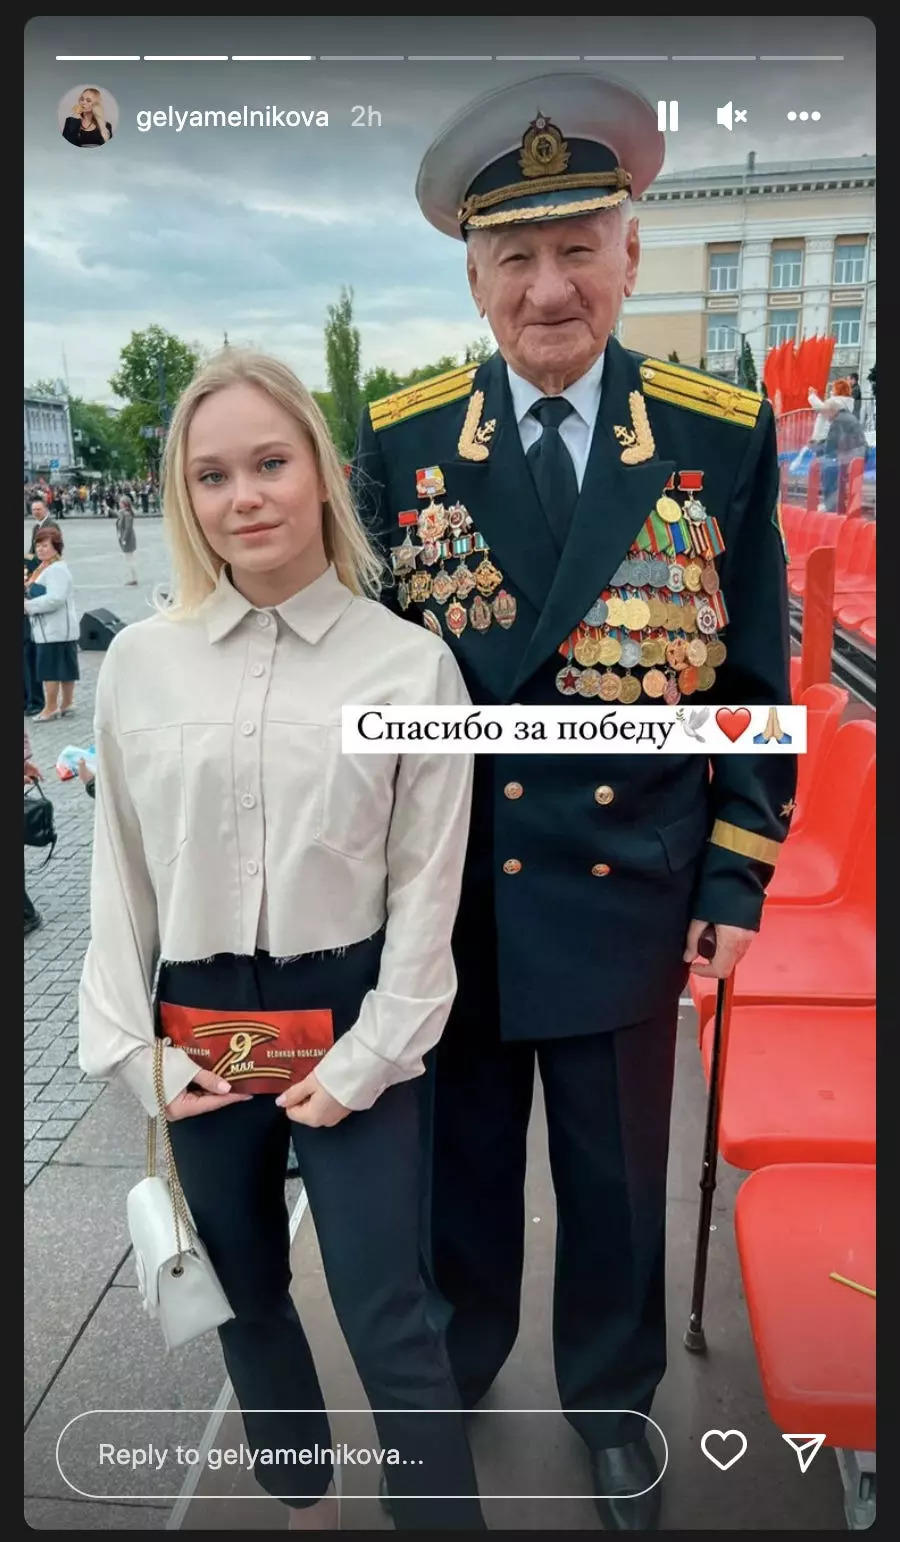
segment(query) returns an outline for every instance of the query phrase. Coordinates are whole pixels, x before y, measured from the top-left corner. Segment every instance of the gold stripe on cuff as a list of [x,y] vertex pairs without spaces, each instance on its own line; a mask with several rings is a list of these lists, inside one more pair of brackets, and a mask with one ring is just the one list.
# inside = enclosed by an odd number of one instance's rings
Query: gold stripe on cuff
[[710,844],[714,844],[749,858],[760,861],[774,867],[780,851],[780,843],[722,820],[716,820],[709,838]]

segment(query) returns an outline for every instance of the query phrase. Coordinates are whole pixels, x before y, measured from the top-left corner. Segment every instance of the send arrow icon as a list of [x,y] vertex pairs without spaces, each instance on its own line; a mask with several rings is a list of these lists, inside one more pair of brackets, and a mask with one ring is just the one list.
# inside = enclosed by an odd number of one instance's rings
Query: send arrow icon
[[805,1474],[826,1438],[825,1434],[782,1434],[783,1440],[790,1445],[797,1455],[801,1473]]

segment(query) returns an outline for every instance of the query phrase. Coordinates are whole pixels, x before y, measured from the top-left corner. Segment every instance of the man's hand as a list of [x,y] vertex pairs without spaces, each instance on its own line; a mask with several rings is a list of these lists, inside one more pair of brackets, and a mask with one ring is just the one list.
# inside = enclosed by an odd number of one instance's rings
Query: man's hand
[[229,1083],[210,1070],[198,1068],[191,1084],[175,1097],[166,1107],[167,1118],[172,1121],[214,1111],[236,1102],[249,1100],[252,1095],[231,1092]]
[[700,976],[719,979],[727,978],[744,955],[757,934],[750,930],[720,923],[715,924],[717,946],[713,959],[707,960],[698,955],[698,943],[703,929],[710,923],[701,919],[693,919],[689,926],[683,958],[686,963],[690,964],[692,973]]
[[296,1122],[312,1127],[333,1127],[341,1121],[352,1111],[334,1099],[321,1085],[313,1072],[275,1099],[277,1105],[284,1108],[289,1118]]

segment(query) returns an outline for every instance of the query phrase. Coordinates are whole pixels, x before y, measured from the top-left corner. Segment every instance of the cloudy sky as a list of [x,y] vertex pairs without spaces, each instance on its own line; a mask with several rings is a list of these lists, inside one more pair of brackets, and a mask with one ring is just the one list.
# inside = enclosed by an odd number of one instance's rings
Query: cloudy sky
[[[680,131],[668,135],[665,172],[742,161],[752,148],[759,162],[874,153],[874,26],[863,18],[558,18],[541,21],[458,16],[430,18],[36,18],[26,28],[26,381],[62,375],[64,349],[70,389],[92,400],[116,402],[107,382],[131,333],[155,322],[202,346],[247,342],[280,354],[312,388],[325,387],[322,323],[342,284],[353,286],[365,368],[383,365],[401,371],[458,350],[482,331],[466,286],[462,245],[434,231],[420,215],[412,192],[420,156],[443,122],[484,91],[549,71],[586,69],[634,84],[650,101],[678,99]],[[328,128],[137,128],[143,110],[243,108],[327,110]],[[99,85],[118,105],[119,118],[112,142],[101,149],[77,150],[60,137],[57,111],[87,83]],[[716,107],[730,100],[748,110],[748,125],[730,132],[716,125]],[[226,61],[149,62],[147,54],[227,55]],[[234,54],[312,55],[311,60],[235,62]],[[380,113],[380,126],[352,127],[357,104]],[[822,111],[818,124],[786,121],[790,109]],[[135,61],[58,59],[57,55],[140,55]],[[349,60],[348,55],[401,55],[400,60]],[[762,55],[816,55],[815,59],[771,60]],[[752,60],[714,59],[710,55],[753,55]]]

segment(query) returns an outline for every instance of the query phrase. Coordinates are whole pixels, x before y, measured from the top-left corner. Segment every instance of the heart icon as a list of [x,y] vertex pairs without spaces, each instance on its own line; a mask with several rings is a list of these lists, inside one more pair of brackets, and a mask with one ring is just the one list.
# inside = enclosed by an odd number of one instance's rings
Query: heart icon
[[750,724],[751,716],[749,709],[744,707],[734,710],[723,707],[716,712],[716,721],[721,730],[729,739],[733,743],[746,731]]
[[[722,1471],[727,1470],[739,1460],[745,1454],[748,1444],[746,1436],[741,1432],[734,1430],[723,1432],[719,1430],[708,1430],[701,1439],[701,1448],[705,1456]],[[725,1442],[737,1441],[740,1448],[726,1459],[721,1458],[710,1450],[710,1442],[720,1442],[724,1448]]]

